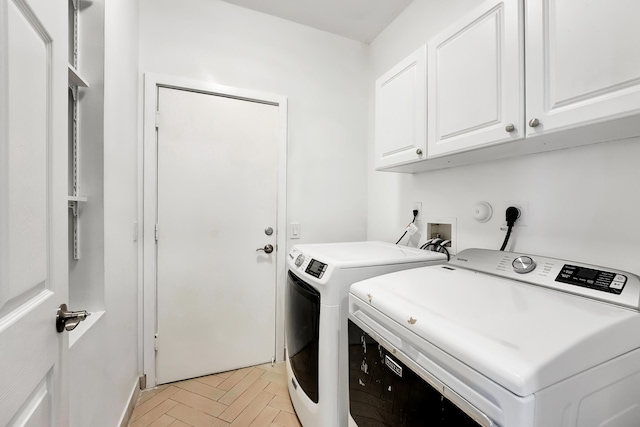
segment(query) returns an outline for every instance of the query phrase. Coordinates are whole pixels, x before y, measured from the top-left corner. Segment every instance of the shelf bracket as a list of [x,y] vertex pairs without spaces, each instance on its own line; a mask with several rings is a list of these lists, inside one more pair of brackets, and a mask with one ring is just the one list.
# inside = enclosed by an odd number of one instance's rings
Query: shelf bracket
[[80,260],[79,235],[80,234],[79,227],[79,202],[86,202],[88,198],[80,196],[69,196],[68,201],[68,206],[71,211],[72,216],[73,238],[73,260]]
[[73,245],[73,260],[80,260],[79,238],[79,234],[78,201],[76,200],[68,200],[68,206],[73,216],[72,221],[73,233],[72,237]]
[[70,200],[72,201],[68,201],[68,206],[72,211],[74,218],[77,218],[78,214],[78,201],[74,200]]
[[[69,85],[69,89],[71,90],[72,97],[74,102],[77,101],[78,95],[78,86],[74,84],[70,83]],[[74,117],[75,119],[75,116]]]

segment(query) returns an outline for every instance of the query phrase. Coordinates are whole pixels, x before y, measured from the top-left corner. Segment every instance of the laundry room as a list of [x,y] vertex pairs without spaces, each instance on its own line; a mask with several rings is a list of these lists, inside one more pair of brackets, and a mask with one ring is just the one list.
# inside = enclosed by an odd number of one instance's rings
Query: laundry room
[[[577,0],[551,9],[558,25],[573,22],[571,16],[601,16],[602,25],[589,30],[579,24],[563,29],[589,35],[585,44],[563,36],[548,52],[526,43],[550,36],[533,32],[531,5],[553,1],[519,0],[510,3],[490,0],[407,0],[375,36],[338,34],[260,11],[260,6],[220,0],[69,0],[78,10],[79,61],[73,72],[87,76],[88,83],[60,105],[73,116],[73,96],[79,101],[80,187],[90,193],[66,194],[62,220],[53,214],[49,228],[63,224],[65,235],[48,234],[47,270],[64,284],[56,294],[55,308],[67,301],[70,310],[89,310],[85,320],[48,340],[47,349],[62,348],[28,376],[16,357],[0,358],[14,400],[0,395],[0,424],[15,425],[30,413],[57,426],[126,426],[142,390],[187,378],[259,364],[286,363],[287,272],[310,267],[318,280],[330,266],[313,264],[314,249],[294,267],[305,245],[357,242],[380,242],[416,250],[437,237],[450,257],[470,248],[498,250],[505,241],[505,251],[564,260],[640,275],[640,53],[640,8],[631,0],[596,6]],[[207,148],[192,152],[181,147],[180,134],[215,121],[197,112],[217,107],[236,138],[218,162],[206,164]],[[10,257],[21,237],[8,233],[16,207],[8,202],[12,186],[0,184],[0,238],[0,266],[28,271],[32,266]],[[14,276],[0,272],[0,325],[13,325],[29,298],[42,293],[40,282],[21,294],[9,285]],[[2,24],[40,13],[42,0],[2,0]],[[65,143],[63,155],[43,164],[47,186],[61,163],[66,193],[75,160]],[[245,117],[260,117],[250,124],[224,115],[237,106],[225,102],[242,100]],[[22,102],[7,97],[0,123],[17,122],[7,111]],[[537,75],[529,67],[538,59],[558,59]],[[518,207],[518,218],[511,228],[504,217],[509,206]],[[15,54],[2,54],[0,65],[11,72]],[[198,322],[219,326],[206,341]],[[54,243],[69,245],[69,260],[59,258]],[[346,316],[343,312],[335,334],[346,340]],[[84,28],[82,21],[96,12],[102,24]],[[26,80],[6,80],[0,87],[27,87]],[[216,95],[222,103],[214,105],[194,94]],[[0,36],[3,50],[17,40]],[[63,130],[50,131],[74,134],[74,120]],[[269,292],[254,287],[268,278]],[[173,145],[155,146],[166,137]],[[220,272],[214,258],[227,268]]]
[[[534,155],[516,155],[504,160],[493,160],[430,172],[410,174],[375,171],[375,80],[481,1],[434,5],[430,2],[414,2],[368,46],[301,27],[290,22],[218,2],[163,3],[141,4],[141,69],[284,94],[289,97],[288,223],[300,223],[300,240],[291,243],[368,240],[396,241],[412,218],[413,202],[422,202],[424,227],[428,218],[456,218],[459,247],[500,247],[503,235],[504,210],[508,201],[528,202],[528,222],[513,231],[518,246],[536,252],[596,261],[631,269],[637,256],[636,236],[640,236],[640,223],[634,220],[639,201],[628,189],[638,180],[638,170],[632,165],[639,157],[637,140],[628,139]],[[492,205],[493,217],[483,224],[472,219],[473,206],[483,200]],[[331,201],[325,195],[319,205],[319,195],[331,192]],[[612,250],[596,251],[592,248],[607,248]]]

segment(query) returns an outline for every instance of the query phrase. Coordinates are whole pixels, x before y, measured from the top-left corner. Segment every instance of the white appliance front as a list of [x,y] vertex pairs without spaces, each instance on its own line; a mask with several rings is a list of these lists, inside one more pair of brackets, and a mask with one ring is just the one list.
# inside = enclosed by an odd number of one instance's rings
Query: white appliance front
[[444,254],[381,242],[351,242],[347,243],[295,245],[287,256],[288,268],[287,294],[285,299],[287,350],[286,359],[289,393],[298,418],[305,427],[340,427],[348,425],[348,396],[347,325],[349,288],[352,283],[391,272],[444,263],[447,259]]
[[383,347],[395,358],[460,407],[480,425],[530,427],[567,426],[640,426],[640,315],[639,311],[640,279],[630,273],[572,262],[496,251],[467,250],[460,253],[448,264],[399,272],[370,279],[354,284],[351,289],[349,314],[350,328],[357,328]]

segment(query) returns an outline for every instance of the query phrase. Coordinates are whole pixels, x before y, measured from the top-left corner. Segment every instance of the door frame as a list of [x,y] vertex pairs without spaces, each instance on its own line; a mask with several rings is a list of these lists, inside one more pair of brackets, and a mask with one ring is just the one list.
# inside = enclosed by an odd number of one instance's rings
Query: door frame
[[143,111],[143,133],[139,151],[139,208],[142,213],[141,220],[142,255],[140,259],[140,306],[139,326],[142,373],[146,376],[146,388],[154,387],[156,383],[155,335],[157,330],[157,282],[155,226],[157,215],[157,179],[156,116],[158,100],[158,91],[160,87],[217,95],[270,104],[278,107],[279,134],[278,139],[278,161],[276,230],[276,265],[275,352],[276,361],[284,361],[284,292],[286,284],[285,268],[286,262],[286,188],[288,123],[287,100],[285,96],[220,85],[214,83],[152,73],[144,73]]

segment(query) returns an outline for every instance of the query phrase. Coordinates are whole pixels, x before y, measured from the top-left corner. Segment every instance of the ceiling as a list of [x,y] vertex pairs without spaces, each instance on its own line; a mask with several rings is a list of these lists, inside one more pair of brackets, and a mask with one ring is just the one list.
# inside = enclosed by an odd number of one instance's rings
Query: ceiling
[[224,0],[224,1],[305,25],[366,43],[373,41],[379,33],[414,0]]

